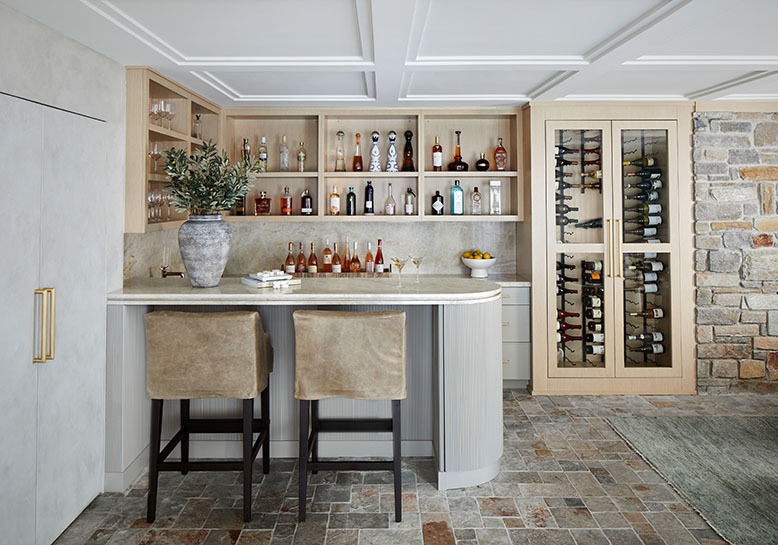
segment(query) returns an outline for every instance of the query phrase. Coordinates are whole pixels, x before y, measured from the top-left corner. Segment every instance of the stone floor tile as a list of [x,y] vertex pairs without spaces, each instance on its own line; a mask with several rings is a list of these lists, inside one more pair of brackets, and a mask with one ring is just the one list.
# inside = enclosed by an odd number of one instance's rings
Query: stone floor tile
[[268,545],[271,543],[272,535],[272,531],[255,529],[246,529],[241,532],[236,545]]
[[456,540],[450,522],[443,520],[423,520],[422,525],[423,545],[456,545]]
[[576,507],[578,508],[551,508],[551,512],[559,528],[595,528],[599,525],[587,508]]
[[519,516],[519,511],[514,499],[507,497],[479,497],[477,500],[481,515],[484,517],[515,517]]
[[613,545],[644,545],[642,540],[638,536],[632,529],[603,529],[603,532]]
[[461,528],[483,528],[483,521],[480,513],[471,511],[457,511],[450,514],[452,523],[452,527],[456,529]]
[[506,529],[486,528],[482,529],[476,529],[476,536],[479,543],[485,545],[511,545],[511,540]]
[[622,528],[631,528],[631,524],[626,520],[622,513],[618,512],[598,512],[593,514],[593,516],[600,528],[611,528],[615,529]]
[[311,513],[306,516],[306,521],[297,525],[294,535],[293,545],[324,545],[326,539],[326,535],[328,523],[328,515],[324,514],[315,514]]
[[212,509],[203,525],[204,528],[213,529],[242,529],[244,525],[242,509]]
[[547,507],[542,499],[533,498],[527,499],[517,499],[516,501],[520,511],[523,520],[527,528],[558,528],[557,524],[553,517],[551,510]]
[[576,545],[611,545],[610,542],[601,529],[572,529],[571,533],[575,541]]
[[668,543],[672,545],[697,545],[696,540],[692,535],[680,522],[673,513],[668,512],[663,513],[650,513],[646,514],[646,518],[660,536]]
[[368,529],[359,531],[359,545],[423,545],[421,530],[412,530],[402,529],[398,530],[392,529],[381,530],[371,529]]
[[144,537],[147,532],[147,529],[135,529],[131,528],[129,529],[119,530],[115,532],[106,544],[107,545],[138,545]]
[[569,530],[563,529],[519,529],[517,530],[508,530],[512,545],[575,545],[574,540]]
[[449,508],[448,499],[445,497],[423,496],[418,497],[420,512],[439,513],[449,513]]
[[389,516],[385,513],[338,513],[330,515],[329,524],[329,528],[334,529],[339,529],[354,528],[358,529],[369,528],[389,528]]
[[457,512],[479,512],[478,500],[472,497],[457,497],[448,499],[449,509],[452,513]]
[[211,511],[215,502],[211,499],[207,498],[198,499],[194,498],[188,500],[181,513],[174,522],[173,527],[182,528],[202,528]]
[[330,503],[334,502],[343,503],[351,503],[351,486],[345,485],[324,484],[316,486],[313,498],[313,503]]
[[206,540],[202,545],[236,545],[241,534],[241,530],[223,530],[212,530],[210,531]]
[[191,530],[163,529],[159,530],[153,529],[148,531],[138,545],[200,545],[204,543],[208,536],[208,530]]
[[326,538],[325,545],[358,545],[359,534],[359,530],[330,530],[332,529],[326,531]]

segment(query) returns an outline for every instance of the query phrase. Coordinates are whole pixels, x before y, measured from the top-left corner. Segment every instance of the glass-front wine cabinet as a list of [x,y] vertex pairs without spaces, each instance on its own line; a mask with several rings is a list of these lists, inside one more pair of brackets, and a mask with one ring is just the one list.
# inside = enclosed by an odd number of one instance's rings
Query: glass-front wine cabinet
[[677,242],[678,219],[677,128],[674,121],[615,122],[550,122],[546,122],[546,241],[547,271],[553,271],[553,280],[547,288],[549,377],[635,378],[680,377],[682,371],[678,328],[675,324],[680,302],[675,287],[679,280],[676,270],[679,248]]

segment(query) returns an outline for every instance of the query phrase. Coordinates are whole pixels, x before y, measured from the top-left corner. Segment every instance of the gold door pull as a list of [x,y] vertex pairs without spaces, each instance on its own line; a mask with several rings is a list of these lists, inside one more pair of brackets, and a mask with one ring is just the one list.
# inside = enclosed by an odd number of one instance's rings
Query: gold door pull
[[502,326],[504,327],[508,327],[512,324],[509,322],[502,322]]
[[48,318],[48,309],[46,293],[46,289],[38,289],[34,290],[34,296],[41,296],[40,316],[41,316],[39,331],[39,336],[36,344],[38,346],[40,357],[33,356],[32,363],[45,363],[46,359],[46,342],[48,335],[47,329],[49,321]]
[[55,288],[43,288],[34,290],[34,295],[41,295],[41,311],[40,332],[38,345],[40,357],[33,356],[33,363],[44,363],[49,360],[53,360],[55,356],[55,328],[56,306],[56,292]]
[[49,351],[45,356],[45,360],[53,360],[55,357],[55,335],[56,313],[56,289],[52,287],[53,288],[47,288],[49,305]]

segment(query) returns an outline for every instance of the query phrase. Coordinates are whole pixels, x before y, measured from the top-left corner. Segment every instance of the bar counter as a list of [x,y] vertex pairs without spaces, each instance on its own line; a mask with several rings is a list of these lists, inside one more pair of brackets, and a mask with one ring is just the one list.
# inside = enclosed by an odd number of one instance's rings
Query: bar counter
[[[502,420],[501,286],[491,282],[459,276],[422,275],[416,284],[414,274],[406,274],[399,288],[397,276],[374,278],[302,278],[302,284],[279,290],[251,288],[240,283],[240,278],[224,278],[217,288],[192,288],[188,279],[139,279],[108,295],[108,342],[106,452],[106,491],[122,491],[145,471],[148,461],[150,404],[145,394],[145,345],[144,314],[157,309],[216,311],[250,307],[259,311],[274,346],[274,369],[271,375],[271,457],[296,457],[297,405],[293,396],[294,360],[294,334],[291,313],[300,307],[360,311],[394,308],[407,312],[407,374],[408,396],[402,407],[403,456],[435,456],[439,489],[474,486],[489,481],[497,474],[503,449]],[[387,434],[334,434],[331,440],[321,442],[321,456],[388,456],[392,442]],[[334,399],[322,403],[322,416],[355,415],[378,417],[388,415],[389,403]],[[214,440],[192,441],[192,457],[235,456],[238,452],[237,436]],[[192,400],[193,417],[200,410],[225,414],[238,410],[235,400]],[[172,404],[163,426],[163,439],[179,415]],[[337,345],[323,349],[338,350]]]

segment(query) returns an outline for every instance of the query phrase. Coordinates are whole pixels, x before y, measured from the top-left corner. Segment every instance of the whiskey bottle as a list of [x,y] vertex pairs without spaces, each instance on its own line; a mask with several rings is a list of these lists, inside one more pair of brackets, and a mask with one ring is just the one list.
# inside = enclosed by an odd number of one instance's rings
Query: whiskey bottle
[[341,260],[340,256],[338,252],[338,246],[337,242],[334,242],[333,247],[331,270],[332,273],[342,273],[342,267]]
[[285,172],[289,170],[289,152],[286,135],[283,135],[279,149],[279,169],[281,172]]
[[289,274],[295,274],[295,259],[293,253],[293,242],[289,242],[288,247],[288,254],[285,261],[284,266],[284,271]]
[[312,273],[318,273],[318,261],[315,252],[314,242],[311,242],[310,248],[310,252],[307,265],[307,272]]
[[639,317],[643,317],[656,319],[660,319],[664,317],[664,312],[662,308],[654,308],[648,309],[644,311],[634,312],[627,312],[628,316]]
[[371,273],[375,272],[375,264],[370,241],[367,244],[367,252],[365,256],[365,272]]
[[284,192],[281,198],[281,214],[285,216],[292,216],[292,197],[289,191],[289,187],[284,187]]
[[411,187],[408,187],[405,194],[404,205],[404,215],[416,215],[416,196]]
[[467,171],[469,167],[468,163],[462,161],[461,148],[460,138],[461,136],[461,131],[455,131],[456,137],[456,144],[454,158],[453,162],[449,163],[448,168],[449,171]]
[[308,189],[307,188],[302,191],[301,197],[301,207],[300,211],[301,215],[311,216],[313,212],[313,205],[312,198]]
[[345,134],[341,129],[336,134],[337,139],[335,155],[336,159],[335,166],[335,172],[342,172],[346,170],[345,163],[345,157],[344,146],[343,141]]
[[301,241],[299,244],[299,251],[295,265],[295,273],[304,273],[306,269],[306,259],[303,250],[303,244]]
[[358,245],[357,241],[354,241],[354,247],[353,252],[350,263],[350,272],[361,272],[361,264],[358,255]]
[[431,211],[431,215],[444,215],[444,202],[443,197],[437,189],[434,196],[432,196]]
[[245,197],[238,198],[235,205],[234,212],[233,212],[235,216],[245,216],[246,195]]
[[488,171],[489,169],[489,161],[485,158],[485,154],[481,152],[480,157],[476,162],[475,165],[476,170],[479,171]]
[[506,149],[503,146],[503,139],[500,137],[498,137],[498,144],[495,150],[494,156],[495,158],[495,169],[498,171],[502,171],[506,170],[508,161],[508,157]]
[[332,191],[329,198],[330,206],[330,215],[340,215],[341,200],[339,192],[338,194],[337,186],[333,185]]
[[268,151],[266,143],[266,137],[262,135],[260,142],[258,150],[258,161],[257,166],[258,168],[258,172],[267,172],[268,155]]
[[363,166],[361,150],[361,137],[360,133],[356,133],[355,137],[356,141],[355,148],[355,152],[352,161],[352,170],[355,172],[359,172],[363,171]]
[[477,186],[475,186],[471,198],[471,215],[481,215],[481,200],[482,198]]
[[260,191],[259,197],[255,199],[255,215],[267,216],[271,214],[271,198],[268,197],[266,191]]
[[[329,273],[327,272],[332,272],[333,252],[330,248],[328,237],[325,241],[325,246],[322,252],[322,272]],[[337,253],[337,246],[336,251]]]
[[304,142],[300,140],[299,147],[297,153],[297,168],[298,172],[305,172],[305,162],[307,154],[304,146]]
[[377,244],[377,248],[375,258],[375,273],[384,273],[384,261],[382,249],[382,239],[378,239]]
[[374,189],[372,185],[372,181],[368,180],[366,184],[364,196],[364,215],[374,215]]
[[432,147],[432,161],[433,171],[442,171],[442,161],[443,151],[440,142],[439,136],[435,136],[435,143]]
[[460,185],[460,180],[455,180],[454,185],[451,189],[451,215],[464,215],[464,192]]
[[415,172],[414,159],[413,161],[414,154],[413,147],[411,142],[413,135],[412,131],[406,130],[404,134],[406,141],[404,146],[403,157],[403,161],[402,165],[401,170],[405,172]]
[[396,211],[396,202],[393,196],[392,191],[392,183],[390,182],[386,185],[388,185],[388,195],[384,203],[384,215],[395,215]]
[[355,216],[357,212],[356,211],[356,195],[353,187],[349,187],[349,190],[346,196],[346,216]]
[[622,164],[624,166],[632,166],[653,167],[656,163],[655,158],[651,157],[645,157],[630,161],[623,161]]

